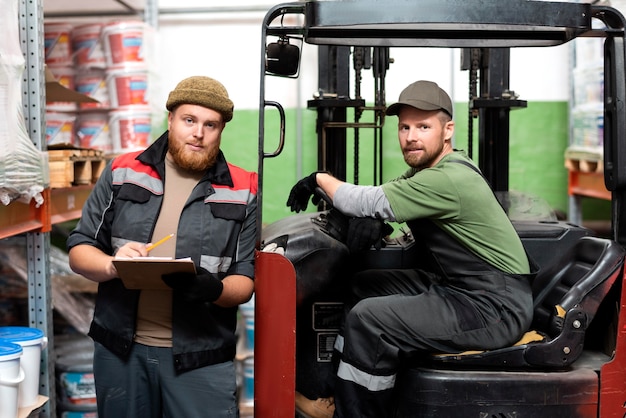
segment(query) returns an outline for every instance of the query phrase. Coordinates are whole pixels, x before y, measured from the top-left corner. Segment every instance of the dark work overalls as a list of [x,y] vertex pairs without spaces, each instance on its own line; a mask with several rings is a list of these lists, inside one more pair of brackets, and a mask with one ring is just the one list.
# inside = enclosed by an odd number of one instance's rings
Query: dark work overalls
[[400,270],[369,270],[356,274],[351,285],[351,299],[347,304],[352,307],[346,315],[343,332],[337,340],[336,348],[341,354],[335,390],[336,408],[335,417],[369,417],[382,418],[390,415],[392,394],[396,374],[406,358],[419,356],[420,352],[452,353],[475,349],[480,350],[497,348],[513,344],[528,330],[532,319],[532,299],[529,275],[506,274],[483,261],[429,220],[421,219],[407,222],[420,248],[419,255],[428,258],[421,261],[418,269]]

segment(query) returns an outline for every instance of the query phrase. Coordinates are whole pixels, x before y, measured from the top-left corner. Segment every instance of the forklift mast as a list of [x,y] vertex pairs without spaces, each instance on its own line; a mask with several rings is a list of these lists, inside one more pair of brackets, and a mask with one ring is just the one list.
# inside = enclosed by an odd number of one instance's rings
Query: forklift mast
[[[355,150],[354,179],[347,179],[347,129],[354,129],[356,149],[359,129],[367,128],[375,131],[375,152],[374,183],[382,183],[382,128],[385,106],[385,77],[389,62],[389,47],[461,48],[464,68],[470,70],[470,114],[478,117],[478,165],[495,191],[507,191],[509,186],[509,114],[512,109],[526,107],[526,101],[518,99],[509,86],[510,48],[549,47],[565,44],[579,37],[604,38],[604,167],[605,185],[612,195],[612,239],[626,248],[626,224],[622,215],[626,210],[626,66],[625,35],[626,21],[621,13],[612,7],[594,4],[521,0],[363,0],[356,1],[325,0],[277,4],[267,12],[262,25],[259,116],[259,207],[262,207],[264,160],[279,156],[285,144],[284,111],[279,103],[265,100],[266,76],[299,77],[300,48],[309,45],[318,46],[318,94],[306,104],[317,112],[318,169],[332,171],[337,177],[359,184],[359,169]],[[258,251],[257,256],[256,291],[255,391],[255,415],[262,417],[294,417],[295,331],[295,273],[293,267],[282,255]],[[602,386],[606,388],[602,397],[604,416],[623,416],[626,367],[626,316],[621,309],[614,360],[603,368]],[[266,151],[265,119],[268,106],[277,108],[282,120],[275,151]],[[372,107],[367,107],[360,93],[360,70],[374,66],[376,98]],[[350,55],[357,78],[354,97],[349,90]],[[374,112],[374,123],[362,123],[359,116],[368,109]],[[261,248],[262,213],[257,217],[258,247]],[[354,121],[348,121],[349,109],[353,109]],[[623,306],[626,296],[622,292],[619,308]]]
[[[504,3],[497,0],[468,1],[464,0],[362,0],[358,2],[338,1],[312,1],[280,4],[269,10],[263,22],[259,115],[259,174],[262,185],[264,160],[278,156],[284,145],[284,130],[280,130],[279,147],[270,153],[265,150],[265,111],[267,107],[281,107],[278,103],[265,100],[265,76],[299,77],[292,71],[283,74],[268,65],[269,60],[297,60],[300,56],[283,47],[276,56],[268,56],[274,44],[297,48],[290,40],[299,40],[319,47],[319,90],[317,98],[308,102],[308,107],[317,109],[318,161],[318,168],[330,170],[340,178],[345,179],[346,167],[346,128],[372,127],[379,129],[380,116],[374,124],[361,124],[347,121],[347,108],[355,108],[357,115],[366,108],[362,97],[349,98],[349,58],[351,48],[361,47],[384,51],[387,47],[441,47],[479,50],[479,92],[470,103],[470,109],[479,114],[479,166],[495,191],[508,191],[509,113],[511,109],[526,106],[526,102],[517,98],[509,88],[509,57],[511,48],[561,45],[579,37],[600,37],[605,39],[605,93],[604,166],[606,188],[613,193],[614,208],[612,217],[613,233],[618,242],[626,245],[626,234],[618,216],[626,187],[626,114],[623,107],[626,89],[624,77],[624,16],[614,8],[589,4],[517,0]],[[384,112],[384,69],[374,73],[379,83],[374,111]],[[592,19],[602,21],[604,28],[592,28]],[[292,25],[283,23],[285,19],[298,20],[302,21]],[[387,66],[388,62],[378,62],[378,68]],[[282,66],[292,69],[294,64]]]

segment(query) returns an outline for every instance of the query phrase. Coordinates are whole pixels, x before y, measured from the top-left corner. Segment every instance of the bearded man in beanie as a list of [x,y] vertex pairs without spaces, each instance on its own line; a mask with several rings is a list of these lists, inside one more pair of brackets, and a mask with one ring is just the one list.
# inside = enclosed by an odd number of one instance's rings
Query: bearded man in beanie
[[[233,105],[223,84],[209,77],[195,76],[181,81],[169,95],[166,105],[168,112],[168,130],[145,150],[119,155],[108,164],[83,208],[82,217],[67,240],[71,269],[99,284],[94,314],[89,333],[94,341],[94,370],[99,418],[142,417],[238,417],[234,360],[236,348],[235,332],[237,307],[251,298],[253,288],[257,198],[257,175],[228,163],[220,148],[221,134],[233,115]],[[138,289],[128,289],[120,278],[112,260],[145,256],[191,258],[197,273],[174,273],[144,278],[147,284]],[[151,249],[150,244],[172,234],[172,238]]]
[[393,391],[397,374],[407,358],[418,358],[428,352],[457,353],[462,351],[495,349],[516,343],[531,324],[533,304],[529,279],[534,269],[513,226],[479,170],[464,153],[453,149],[452,140],[454,129],[452,100],[435,82],[421,80],[407,86],[401,93],[398,101],[387,108],[386,115],[398,115],[398,139],[408,170],[397,178],[379,186],[360,186],[342,182],[328,173],[316,172],[301,180],[293,187],[287,203],[294,211],[304,210],[318,186],[326,193],[337,210],[353,218],[347,232],[349,248],[369,248],[372,238],[379,244],[385,229],[383,221],[406,222],[414,237],[420,256],[414,269],[361,271],[352,280],[346,302],[349,310],[335,345],[338,367],[335,385],[331,390],[334,398],[309,399],[302,394],[296,393],[296,409],[308,417],[383,418],[393,415]]

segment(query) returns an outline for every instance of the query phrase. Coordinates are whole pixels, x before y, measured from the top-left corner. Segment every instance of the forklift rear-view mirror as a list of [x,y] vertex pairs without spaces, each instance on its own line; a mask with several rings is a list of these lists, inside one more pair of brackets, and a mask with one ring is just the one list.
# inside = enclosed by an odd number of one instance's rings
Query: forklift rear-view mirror
[[290,44],[288,38],[282,38],[274,43],[269,43],[266,47],[266,72],[281,76],[294,76],[298,72],[300,53],[299,48],[295,45]]

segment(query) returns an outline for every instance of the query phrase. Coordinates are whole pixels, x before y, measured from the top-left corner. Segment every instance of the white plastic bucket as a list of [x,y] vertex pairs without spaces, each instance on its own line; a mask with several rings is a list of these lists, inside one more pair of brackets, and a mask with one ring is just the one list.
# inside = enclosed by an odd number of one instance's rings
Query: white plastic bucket
[[126,64],[145,64],[144,43],[144,34],[145,26],[143,22],[135,21],[129,21],[125,22],[117,22],[106,25],[102,31],[102,36],[107,66],[111,67]]
[[75,129],[76,115],[71,113],[46,112],[46,140],[48,145],[75,145]]
[[106,83],[105,71],[103,70],[91,69],[93,70],[80,71],[76,74],[75,79],[76,91],[97,100],[100,103],[80,103],[80,109],[110,109],[110,97]]
[[79,147],[101,150],[107,153],[112,152],[113,148],[112,142],[109,130],[108,112],[104,111],[96,111],[98,112],[83,113],[79,116],[76,125],[76,136]]
[[102,69],[106,68],[106,61],[101,38],[102,31],[104,24],[93,23],[95,24],[86,24],[75,27],[72,32],[72,47],[74,52],[76,65],[80,68],[95,68]]
[[39,381],[41,357],[41,350],[47,346],[47,338],[41,330],[35,328],[11,326],[6,327],[0,327],[0,339],[16,344],[20,345],[23,350],[20,362],[21,367],[24,372],[24,380],[19,384],[18,405],[19,408],[32,406],[37,402],[39,391]]
[[136,108],[122,109],[109,112],[109,126],[113,147],[113,153],[121,153],[145,149],[149,145],[151,129],[151,116],[149,108],[140,107]]
[[69,66],[73,65],[71,42],[71,37],[72,25],[65,23],[50,23],[44,25],[44,38],[45,62],[50,66]]
[[114,108],[137,105],[148,105],[147,93],[148,79],[148,71],[141,69],[135,69],[127,67],[109,69],[106,76],[108,93],[109,92],[111,107]]
[[23,353],[22,347],[17,344],[0,340],[0,418],[16,418],[18,411],[18,407],[19,385],[23,382],[25,375],[23,370],[20,366],[20,359]]

